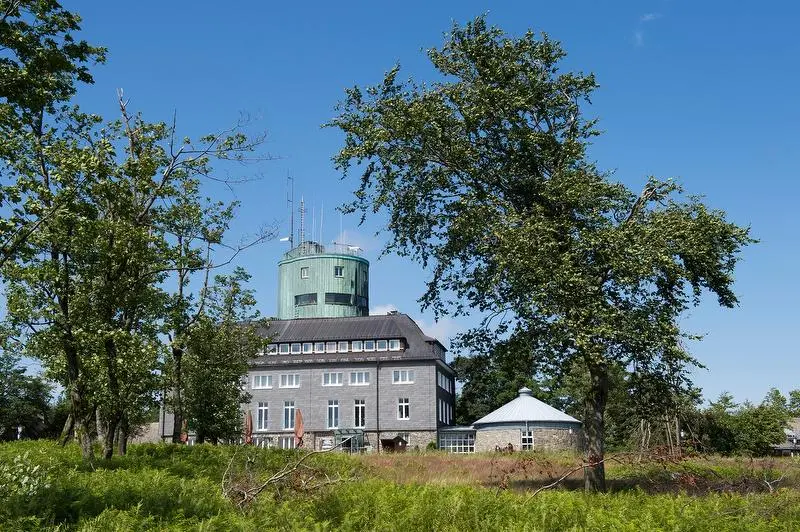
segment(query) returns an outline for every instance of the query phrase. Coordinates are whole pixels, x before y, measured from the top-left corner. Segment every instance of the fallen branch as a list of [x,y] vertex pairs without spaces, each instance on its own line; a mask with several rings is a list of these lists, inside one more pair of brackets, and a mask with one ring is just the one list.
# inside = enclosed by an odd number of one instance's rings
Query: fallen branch
[[[350,439],[346,439],[338,444],[328,449],[322,450],[314,450],[304,455],[298,460],[288,464],[257,486],[250,488],[234,490],[239,497],[238,506],[242,507],[251,502],[262,492],[270,486],[279,483],[296,472],[300,469],[310,469],[304,463],[312,456],[331,452],[340,447]],[[300,488],[306,491],[315,490],[331,484],[354,480],[351,478],[346,478],[339,476],[332,478],[325,474],[325,479],[318,482],[311,483],[307,481],[302,482]],[[223,476],[223,494],[229,497],[230,490],[225,487],[225,480],[230,469],[231,463]]]
[[602,464],[608,460],[619,461],[612,457],[607,457],[595,462],[583,463],[570,470],[555,481],[539,488],[532,492],[526,500],[526,502],[542,491],[554,488],[571,475],[582,469],[589,467],[593,467]]

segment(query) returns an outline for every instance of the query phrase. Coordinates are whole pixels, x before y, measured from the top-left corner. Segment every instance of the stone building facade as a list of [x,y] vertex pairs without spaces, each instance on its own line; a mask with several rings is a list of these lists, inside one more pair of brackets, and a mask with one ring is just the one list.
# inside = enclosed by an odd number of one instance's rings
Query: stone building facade
[[436,442],[439,428],[452,425],[455,406],[454,372],[445,361],[445,349],[437,340],[426,336],[406,314],[392,313],[382,316],[274,320],[262,333],[272,341],[267,350],[252,360],[247,384],[252,401],[243,408],[253,416],[253,437],[257,446],[294,447],[297,412],[301,412],[304,430],[303,445],[321,449],[341,444],[343,440],[353,440],[341,446],[353,450],[375,450],[397,445],[409,448],[424,448],[431,442]]

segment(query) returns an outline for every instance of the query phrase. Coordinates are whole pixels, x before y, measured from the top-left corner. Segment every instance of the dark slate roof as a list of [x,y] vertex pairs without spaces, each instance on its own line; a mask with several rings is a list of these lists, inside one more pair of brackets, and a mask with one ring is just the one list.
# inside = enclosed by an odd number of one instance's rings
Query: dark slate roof
[[253,365],[276,365],[288,363],[343,362],[386,360],[425,360],[438,359],[444,361],[437,355],[436,346],[443,352],[445,349],[439,341],[424,334],[417,324],[407,314],[394,313],[385,315],[356,317],[324,318],[303,318],[288,320],[271,320],[268,327],[259,330],[260,335],[271,338],[271,343],[295,343],[329,341],[395,339],[402,339],[405,347],[402,351],[299,354],[285,355],[264,355],[254,360]]

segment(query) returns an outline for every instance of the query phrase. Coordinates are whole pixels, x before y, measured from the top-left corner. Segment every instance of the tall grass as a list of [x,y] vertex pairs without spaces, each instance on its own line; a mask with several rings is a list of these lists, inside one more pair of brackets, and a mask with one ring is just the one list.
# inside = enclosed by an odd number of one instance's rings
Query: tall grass
[[[313,457],[309,464],[329,477],[357,475],[358,481],[337,483],[311,493],[286,489],[264,492],[254,503],[242,510],[222,495],[222,477],[232,463],[247,463],[262,479],[298,457],[298,452],[229,447],[153,445],[133,446],[129,455],[89,468],[82,463],[77,449],[43,442],[24,442],[0,445],[0,530],[40,530],[45,529],[98,531],[121,530],[499,530],[800,530],[800,490],[781,488],[772,493],[743,494],[717,493],[695,496],[685,493],[648,494],[637,488],[604,495],[587,495],[579,491],[558,490],[542,492],[532,497],[528,493],[456,483],[435,482],[435,478],[392,480],[378,470],[393,467],[392,458],[371,461],[332,453]],[[473,470],[473,464],[482,464],[479,457],[427,456],[403,456],[394,459],[407,470],[416,464],[445,474],[450,469],[462,474]],[[721,473],[735,478],[737,469],[729,464],[719,464]]]

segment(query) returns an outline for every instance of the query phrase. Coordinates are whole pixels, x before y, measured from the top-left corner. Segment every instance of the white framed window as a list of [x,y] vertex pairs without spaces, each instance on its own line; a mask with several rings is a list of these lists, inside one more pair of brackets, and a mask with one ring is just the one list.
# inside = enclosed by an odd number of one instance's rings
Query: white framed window
[[323,342],[315,342],[314,345],[314,353],[324,353],[325,351],[325,343]]
[[290,345],[288,344],[280,344],[279,347],[279,353],[282,354],[289,354],[290,350]]
[[276,344],[269,344],[267,347],[267,354],[270,355],[276,355],[278,352],[278,345]]
[[337,342],[327,342],[326,345],[326,352],[329,353],[336,353],[337,351]]
[[397,420],[406,420],[410,419],[410,398],[398,398],[398,415]]
[[374,351],[375,349],[375,344],[374,340],[365,340],[363,344],[363,350],[366,351]]
[[359,352],[363,350],[363,342],[360,340],[355,340],[351,342],[351,351],[355,352]]
[[343,386],[343,373],[339,372],[323,372],[322,386]]
[[438,421],[444,423],[444,404],[443,400],[439,398],[437,401],[438,405]]
[[354,428],[364,428],[366,425],[366,414],[365,399],[354,399]]
[[448,403],[447,408],[448,414],[447,419],[447,423],[450,424],[452,423],[452,405]]
[[282,449],[295,449],[295,440],[294,436],[282,436],[278,438],[279,448]]
[[295,401],[284,401],[283,430],[291,430],[295,428]]
[[301,352],[301,344],[299,343],[292,343],[291,346],[291,353],[294,354],[300,354]]
[[282,374],[280,377],[280,381],[279,388],[300,388],[300,374]]
[[376,343],[376,350],[379,351],[386,351],[388,348],[388,344],[387,340],[377,340]]
[[254,375],[253,378],[252,389],[265,389],[272,388],[272,375]]
[[338,344],[337,349],[338,347],[338,352],[342,353],[343,352],[347,352],[349,351],[348,346],[349,342],[345,341],[339,341]]
[[354,386],[358,386],[369,385],[370,381],[370,373],[367,371],[357,371],[350,373],[350,380],[349,384]]
[[256,430],[261,431],[267,430],[268,426],[268,402],[259,402],[257,409],[257,415]]
[[390,351],[399,351],[401,348],[401,341],[398,339],[390,339],[388,342],[388,347]]
[[475,453],[475,434],[472,432],[449,432],[447,433],[442,433],[439,438],[439,448],[454,453]]
[[300,278],[303,279],[308,279],[309,277],[309,267],[301,267],[300,270]]
[[313,344],[309,342],[307,342],[302,344],[302,350],[303,354],[309,354],[313,352]]
[[343,266],[334,266],[334,276],[339,278],[343,277]]
[[521,450],[534,450],[534,436],[532,431],[521,431]]
[[395,384],[410,384],[414,382],[414,370],[408,369],[403,369],[401,370],[393,370],[392,377],[392,382]]
[[339,400],[328,400],[328,409],[327,424],[327,428],[338,428],[339,424]]

